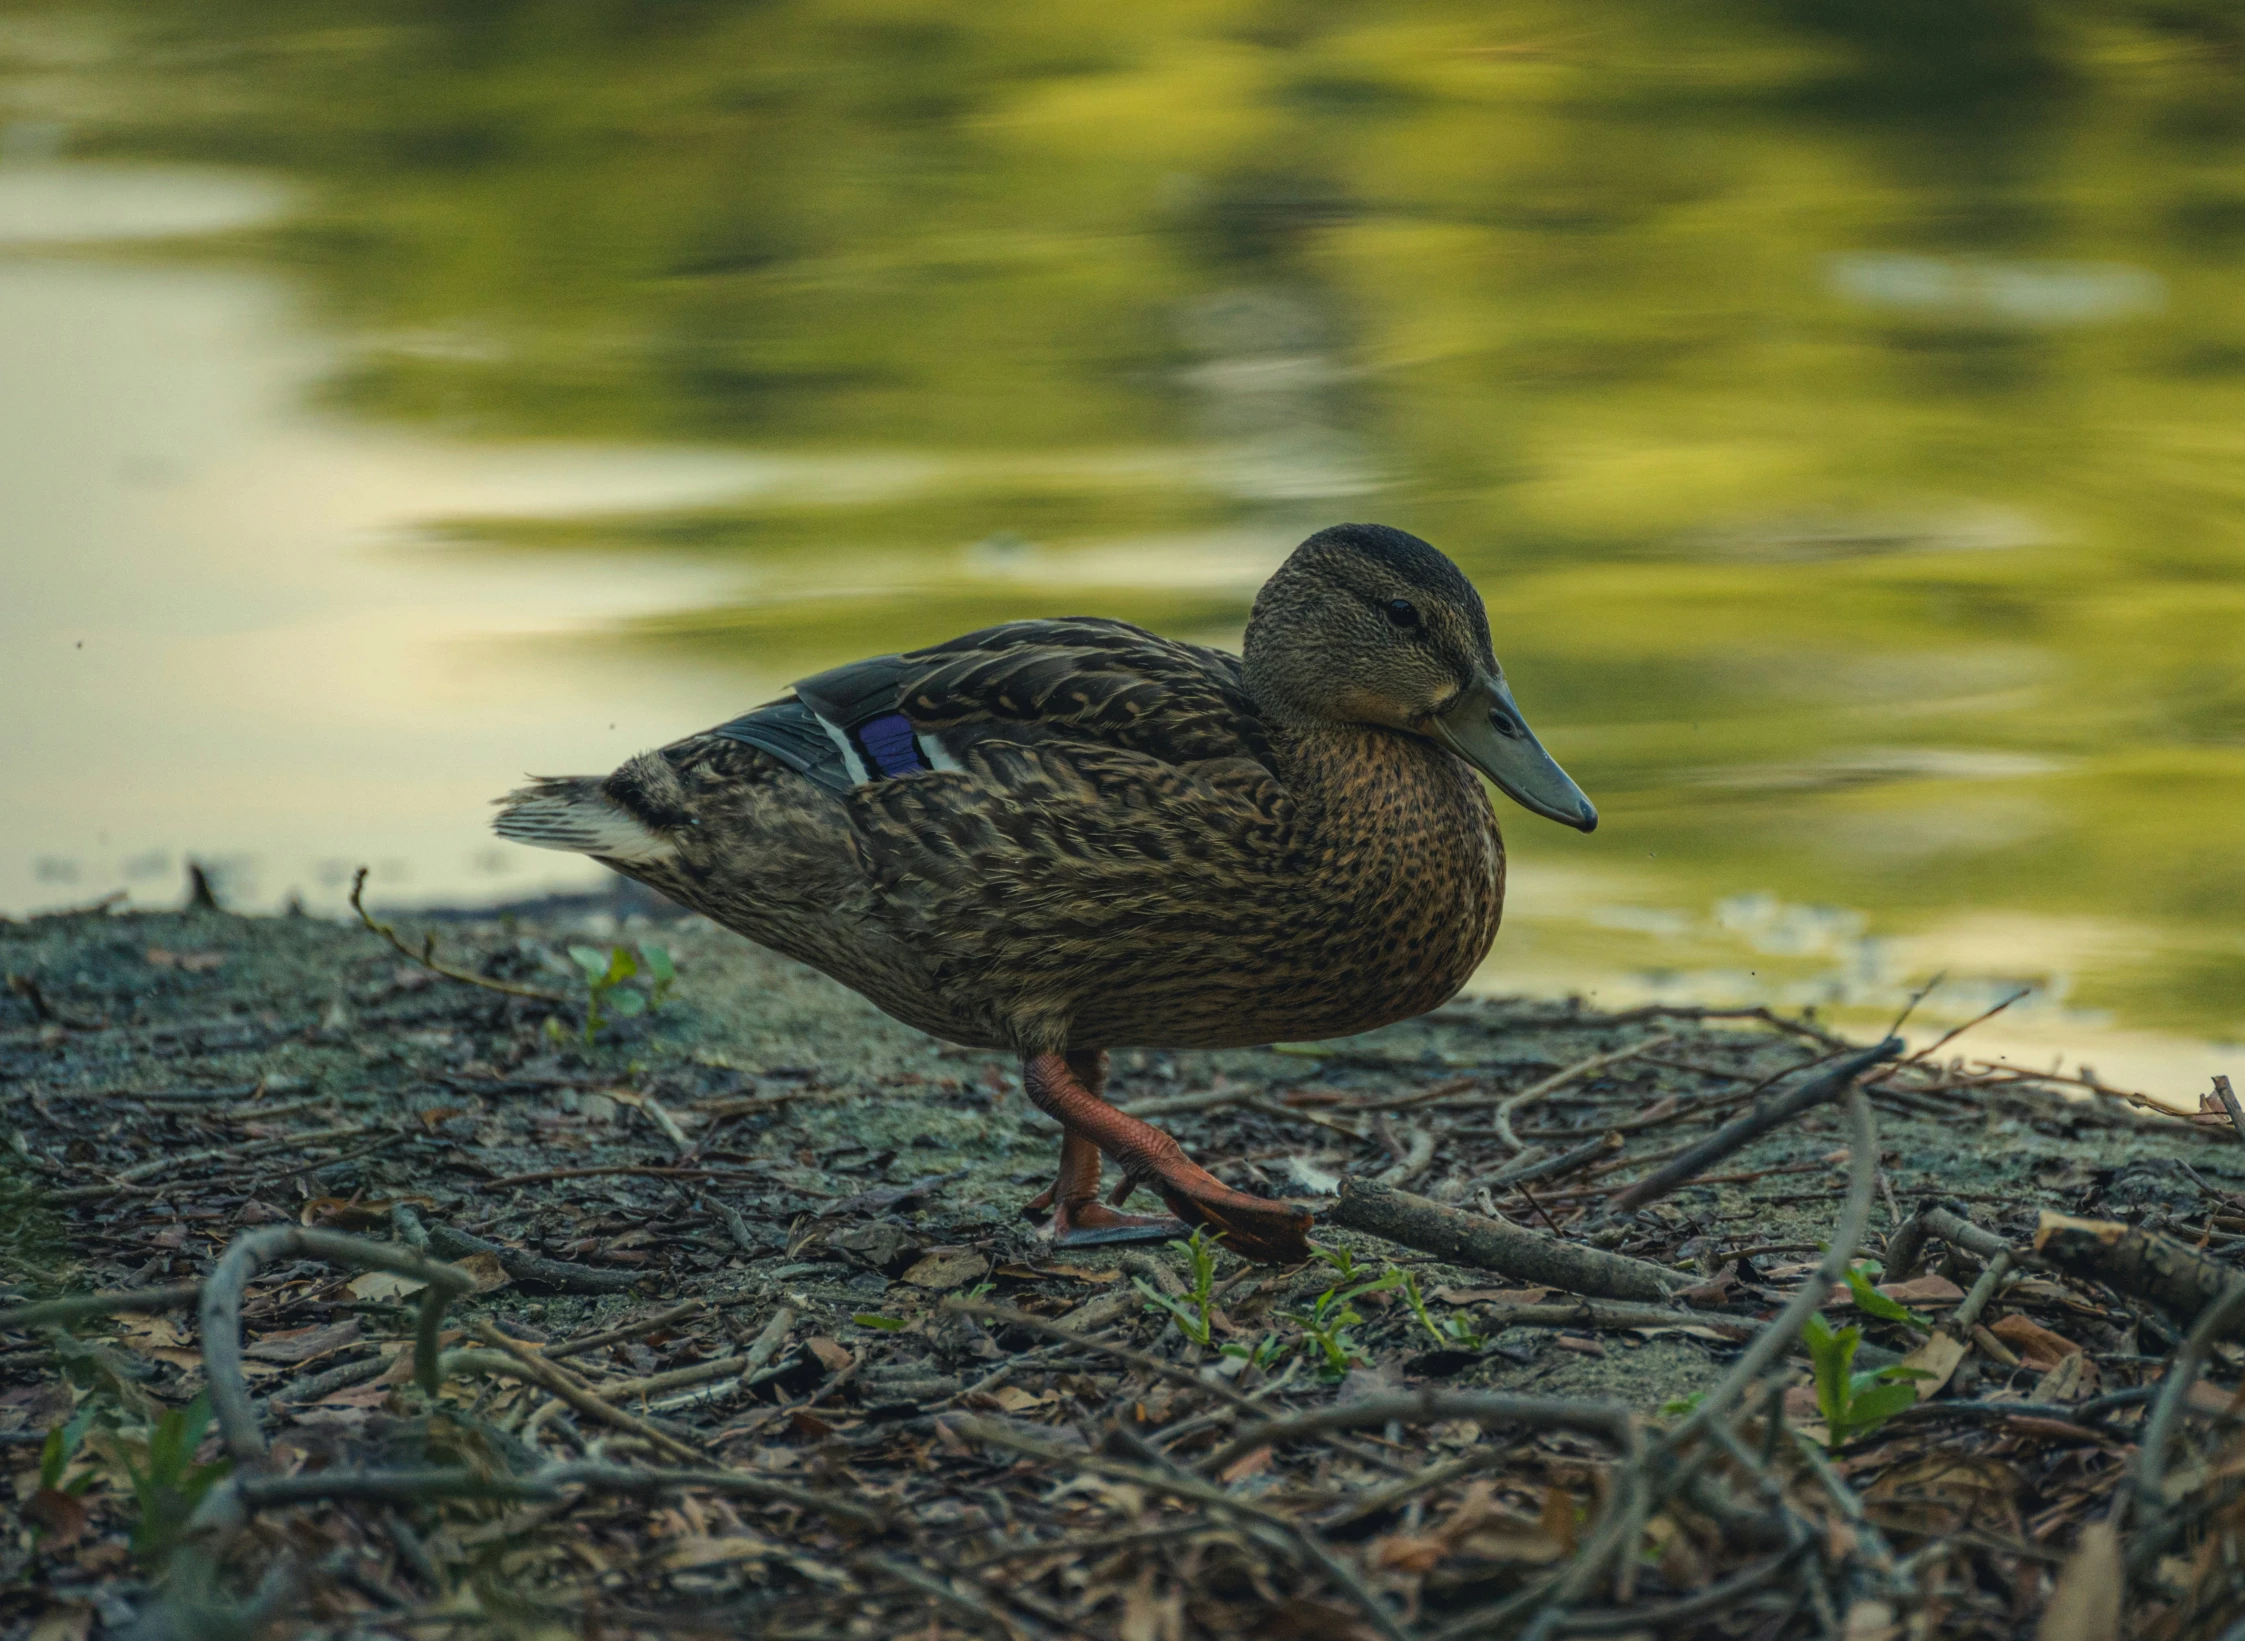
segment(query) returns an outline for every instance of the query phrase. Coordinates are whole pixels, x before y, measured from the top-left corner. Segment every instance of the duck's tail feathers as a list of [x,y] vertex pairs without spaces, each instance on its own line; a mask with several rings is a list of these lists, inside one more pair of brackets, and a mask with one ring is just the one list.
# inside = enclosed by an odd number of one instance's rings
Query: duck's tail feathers
[[608,777],[543,777],[497,801],[501,810],[493,825],[497,835],[522,844],[634,863],[652,863],[674,858],[673,828],[691,823],[676,774],[658,753],[638,756]]

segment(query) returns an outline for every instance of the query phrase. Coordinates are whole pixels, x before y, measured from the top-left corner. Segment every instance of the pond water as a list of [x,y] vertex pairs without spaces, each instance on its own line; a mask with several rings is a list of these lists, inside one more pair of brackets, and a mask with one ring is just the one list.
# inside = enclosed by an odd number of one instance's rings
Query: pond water
[[485,901],[588,880],[590,870],[488,840],[486,802],[525,771],[589,770],[734,712],[817,667],[1019,615],[1100,612],[1231,644],[1259,579],[1319,523],[1371,517],[1427,535],[1475,576],[1524,707],[1606,818],[1592,838],[1513,815],[1514,895],[1485,985],[1624,1000],[1774,1001],[1880,1024],[1936,973],[1926,1031],[2028,993],[1972,1039],[1985,1052],[2089,1059],[2102,1075],[2187,1099],[2245,1028],[2245,29],[2214,1],[1854,8],[1819,0],[1137,6],[408,0],[188,7],[0,0],[0,769],[0,910],[177,897],[185,857],[213,862],[237,904],[333,906],[361,861],[392,903]]

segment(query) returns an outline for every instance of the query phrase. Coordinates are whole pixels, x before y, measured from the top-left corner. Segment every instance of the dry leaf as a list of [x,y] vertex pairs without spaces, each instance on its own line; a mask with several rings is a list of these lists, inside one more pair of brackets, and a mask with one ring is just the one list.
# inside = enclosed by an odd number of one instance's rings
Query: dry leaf
[[322,1326],[309,1326],[263,1334],[243,1348],[244,1355],[266,1361],[288,1364],[302,1363],[332,1352],[359,1339],[362,1331],[358,1319],[349,1318],[343,1321]]
[[491,1292],[509,1285],[512,1280],[496,1254],[478,1251],[449,1261],[470,1276],[474,1285],[471,1291],[478,1294]]
[[1002,1411],[1017,1414],[1055,1402],[1057,1398],[1051,1392],[1033,1393],[1016,1386],[1004,1385],[989,1393],[989,1398]]
[[672,1569],[697,1567],[764,1558],[775,1553],[775,1547],[757,1538],[742,1536],[711,1536],[690,1534],[664,1540],[662,1554],[663,1565]]
[[423,1291],[427,1284],[417,1280],[402,1277],[386,1271],[368,1271],[346,1283],[345,1291],[360,1300],[377,1300],[401,1298]]
[[1919,1401],[1923,1402],[1939,1392],[1947,1383],[1967,1353],[1966,1345],[1946,1332],[1936,1331],[1921,1345],[1907,1355],[1899,1366],[1930,1376],[1908,1381],[1913,1385]]
[[[1395,1533],[1375,1539],[1368,1550],[1367,1560],[1374,1568],[1420,1574],[1431,1571],[1449,1552],[1450,1546],[1443,1536],[1429,1533]],[[1258,1454],[1267,1459],[1269,1449],[1261,1449]]]
[[804,1348],[830,1373],[839,1373],[849,1367],[855,1359],[852,1353],[837,1341],[826,1336],[815,1336],[806,1340]]
[[1873,1599],[1853,1603],[1844,1617],[1841,1632],[1843,1641],[1887,1641],[1900,1634],[1901,1628],[1893,1606]]
[[2082,1399],[2095,1393],[2100,1381],[2098,1370],[2085,1352],[2078,1351],[2064,1357],[2039,1380],[2032,1393],[2032,1400],[2040,1402],[2063,1402]]
[[2087,1524],[2061,1571],[2036,1633],[2037,1641],[2116,1641],[2120,1634],[2124,1572],[2119,1536],[2108,1520]]
[[394,1207],[401,1203],[423,1208],[434,1208],[433,1199],[423,1196],[359,1200],[325,1197],[314,1198],[303,1204],[297,1217],[303,1225],[325,1228],[375,1230],[387,1229],[392,1223]]
[[915,1286],[940,1291],[958,1287],[979,1279],[989,1271],[989,1263],[980,1255],[970,1251],[954,1250],[928,1253],[905,1271],[901,1280]]
[[1221,1472],[1219,1479],[1228,1485],[1244,1480],[1269,1468],[1272,1462],[1272,1449],[1262,1446],[1240,1457]]
[[2083,1347],[2015,1312],[1989,1325],[1989,1331],[2014,1351],[2026,1366],[2045,1372],[2055,1368],[2068,1356],[2080,1353]]
[[1527,1565],[1548,1565],[1564,1559],[1568,1553],[1566,1545],[1544,1533],[1539,1526],[1521,1526],[1508,1523],[1490,1523],[1462,1536],[1455,1545],[1458,1554],[1483,1561]]
[[24,1518],[41,1529],[40,1547],[50,1552],[73,1544],[84,1535],[89,1524],[88,1511],[81,1499],[59,1489],[41,1488],[22,1506]]
[[154,1355],[158,1350],[182,1348],[188,1344],[188,1339],[171,1317],[159,1314],[117,1318],[116,1324],[120,1343],[139,1353]]
[[1957,1304],[1964,1296],[1964,1291],[1954,1282],[1937,1274],[1928,1273],[1909,1280],[1878,1285],[1876,1292],[1905,1305],[1937,1306]]

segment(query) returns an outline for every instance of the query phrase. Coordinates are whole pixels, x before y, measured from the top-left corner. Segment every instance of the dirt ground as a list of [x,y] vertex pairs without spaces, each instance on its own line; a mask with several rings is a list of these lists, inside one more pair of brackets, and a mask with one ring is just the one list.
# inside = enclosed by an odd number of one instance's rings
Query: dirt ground
[[[1279,1272],[1161,1244],[1054,1251],[1019,1210],[1052,1176],[1058,1129],[1026,1103],[1006,1057],[934,1043],[820,977],[704,924],[617,899],[399,924],[409,949],[555,1003],[442,978],[354,922],[98,911],[0,925],[1,1303],[197,1283],[246,1232],[300,1225],[426,1244],[477,1282],[446,1316],[446,1379],[433,1399],[413,1382],[413,1283],[313,1258],[278,1257],[249,1282],[243,1368],[270,1456],[235,1476],[358,1477],[295,1501],[260,1494],[230,1526],[188,1516],[221,1476],[193,1295],[114,1314],[0,1325],[0,1439],[20,1517],[0,1550],[0,1635],[54,1641],[115,1634],[741,1634],[809,1637],[1602,1634],[2023,1636],[2080,1607],[2115,1551],[2093,1531],[2125,1494],[2149,1397],[2193,1317],[2111,1284],[2043,1268],[1994,1294],[1915,1409],[1836,1433],[1798,1348],[1757,1384],[1739,1442],[1654,1498],[1588,1585],[1566,1585],[1647,1470],[1595,1431],[1495,1399],[1535,1397],[1630,1409],[1656,1446],[1801,1284],[1839,1223],[1851,1152],[1840,1103],[1788,1122],[1651,1207],[1613,1213],[1616,1191],[1842,1046],[1810,1023],[1604,1015],[1547,1003],[1471,1001],[1357,1040],[1226,1054],[1120,1053],[1111,1086],[1235,1187],[1325,1207],[1342,1176],[1373,1179],[1666,1268],[1688,1292],[1655,1318],[1560,1307],[1570,1296],[1321,1222],[1323,1262]],[[2245,1147],[2225,1126],[2152,1115],[2109,1095],[1929,1057],[1875,1088],[1879,1197],[1859,1254],[1874,1283],[1891,1235],[1932,1200],[2024,1250],[2044,1209],[2131,1223],[2235,1264],[2245,1219]],[[2234,1344],[2215,1344],[2155,1504],[2136,1509],[2126,1627],[2043,1633],[2216,1638],[2244,1611]],[[1858,1371],[1922,1355],[1985,1261],[1936,1239],[1893,1320],[1835,1298],[1825,1315],[1864,1330]],[[1562,1159],[1537,1184],[1503,1186],[1499,1101],[1597,1059],[1510,1118],[1529,1160]],[[569,948],[633,956],[588,1041],[586,973]],[[622,1484],[568,1466],[692,1468],[702,1480]],[[1327,1424],[1230,1450],[1243,1429],[1334,1414]],[[1421,1392],[1424,1416],[1349,1420]]]

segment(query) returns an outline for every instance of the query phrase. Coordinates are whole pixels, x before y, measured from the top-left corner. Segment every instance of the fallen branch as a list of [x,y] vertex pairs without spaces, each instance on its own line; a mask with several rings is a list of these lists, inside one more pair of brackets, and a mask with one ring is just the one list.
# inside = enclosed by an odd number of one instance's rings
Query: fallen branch
[[1326,1217],[1333,1224],[1370,1233],[1457,1264],[1495,1271],[1515,1280],[1601,1298],[1663,1301],[1696,1279],[1644,1261],[1569,1242],[1441,1204],[1427,1198],[1352,1176],[1342,1180],[1338,1200]]
[[437,1252],[454,1259],[482,1253],[493,1256],[512,1279],[533,1286],[565,1291],[599,1293],[620,1292],[637,1287],[644,1279],[644,1273],[614,1271],[543,1258],[485,1240],[442,1224],[428,1227],[429,1243]]
[[469,1323],[467,1331],[478,1340],[505,1354],[519,1368],[519,1375],[534,1382],[573,1409],[640,1437],[674,1458],[693,1460],[703,1457],[697,1449],[596,1395],[534,1350],[509,1337],[481,1318]]
[[1488,1305],[1478,1314],[1492,1330],[1511,1326],[1621,1330],[1676,1327],[1706,1328],[1738,1341],[1751,1337],[1760,1324],[1727,1315],[1624,1302],[1584,1301]]
[[115,1313],[141,1313],[186,1308],[195,1304],[202,1294],[202,1283],[191,1283],[161,1287],[64,1297],[0,1310],[0,1329],[13,1330],[68,1322]]
[[1512,1118],[1514,1114],[1574,1081],[1604,1070],[1675,1041],[1675,1034],[1666,1034],[1645,1039],[1639,1043],[1593,1056],[1563,1069],[1504,1099],[1491,1115],[1493,1137],[1515,1154],[1526,1149],[1513,1129]]
[[546,1360],[553,1361],[636,1338],[699,1313],[705,1308],[701,1299],[692,1299],[667,1308],[647,1317],[549,1345],[541,1352]]
[[1764,1006],[1726,1008],[1678,1005],[1648,1005],[1616,1013],[1596,1022],[1601,1026],[1623,1024],[1652,1019],[1673,1019],[1698,1021],[1748,1019],[1767,1024],[1781,1031],[1835,1048],[1852,1047],[1845,1040],[1803,1021],[1789,1019]]
[[519,1476],[499,1475],[462,1468],[362,1471],[332,1469],[289,1475],[248,1475],[226,1481],[244,1506],[256,1508],[321,1501],[405,1504],[447,1498],[510,1500],[552,1500],[570,1486],[635,1495],[697,1489],[807,1509],[841,1524],[875,1531],[885,1525],[885,1516],[868,1505],[742,1471],[716,1468],[674,1469],[642,1468],[563,1460]]
[[[2032,1248],[2043,1260],[2072,1275],[2091,1278],[2129,1297],[2148,1300],[2176,1320],[2196,1324],[2226,1295],[2239,1273],[2172,1238],[2117,1222],[2081,1219],[2044,1210],[2039,1219]],[[2245,1313],[2238,1313],[2225,1323],[2222,1338],[2245,1343]]]
[[1203,1458],[1197,1467],[1203,1474],[1217,1474],[1254,1452],[1294,1440],[1345,1430],[1382,1427],[1392,1422],[1426,1423],[1465,1418],[1487,1424],[1511,1423],[1601,1436],[1625,1457],[1634,1453],[1640,1439],[1633,1411],[1623,1404],[1563,1398],[1466,1391],[1424,1391],[1411,1394],[1367,1397],[1263,1422],[1247,1429]]
[[1497,1190],[1564,1177],[1622,1150],[1625,1142],[1619,1129],[1610,1129],[1566,1151],[1531,1162],[1518,1161],[1469,1186],[1468,1193],[1482,1189]]
[[2189,1393],[2217,1339],[2233,1336],[2245,1323],[2245,1277],[2234,1273],[2225,1291],[2198,1316],[2162,1382],[2144,1429],[2128,1490],[2118,1511],[2132,1503],[2139,1525],[2127,1550],[2130,1571],[2141,1574],[2155,1563],[2167,1545],[2167,1500],[2163,1487],[2166,1449]]
[[2240,1143],[2245,1143],[2245,1105],[2242,1105],[2227,1076],[2217,1075],[2212,1078],[2212,1091],[2214,1097],[2229,1119],[2233,1135]]
[[[1773,1094],[1619,1195],[1613,1202],[1614,1212],[1630,1212],[1662,1197],[1776,1127],[1844,1093],[1868,1068],[1898,1056],[1905,1046],[1899,1038],[1889,1038],[1874,1048],[1857,1051],[1833,1063],[1787,1092]],[[1846,1245],[1851,1249],[1857,1244],[1852,1237]]]
[[401,1247],[329,1231],[300,1227],[278,1227],[243,1235],[230,1246],[203,1286],[200,1311],[201,1344],[210,1404],[227,1452],[239,1468],[261,1466],[269,1451],[244,1379],[240,1330],[242,1304],[247,1283],[262,1265],[281,1258],[308,1258],[391,1273],[424,1282],[415,1343],[416,1378],[425,1392],[433,1396],[440,1385],[439,1329],[448,1303],[474,1289],[473,1277],[455,1266],[430,1260]]
[[363,906],[363,892],[369,869],[363,866],[355,872],[348,904],[364,926],[382,938],[409,961],[442,977],[508,996],[566,1007],[572,1006],[572,999],[544,990],[496,980],[439,963],[434,956],[434,934],[425,935],[423,949],[418,953],[404,943],[392,925],[376,922]]

